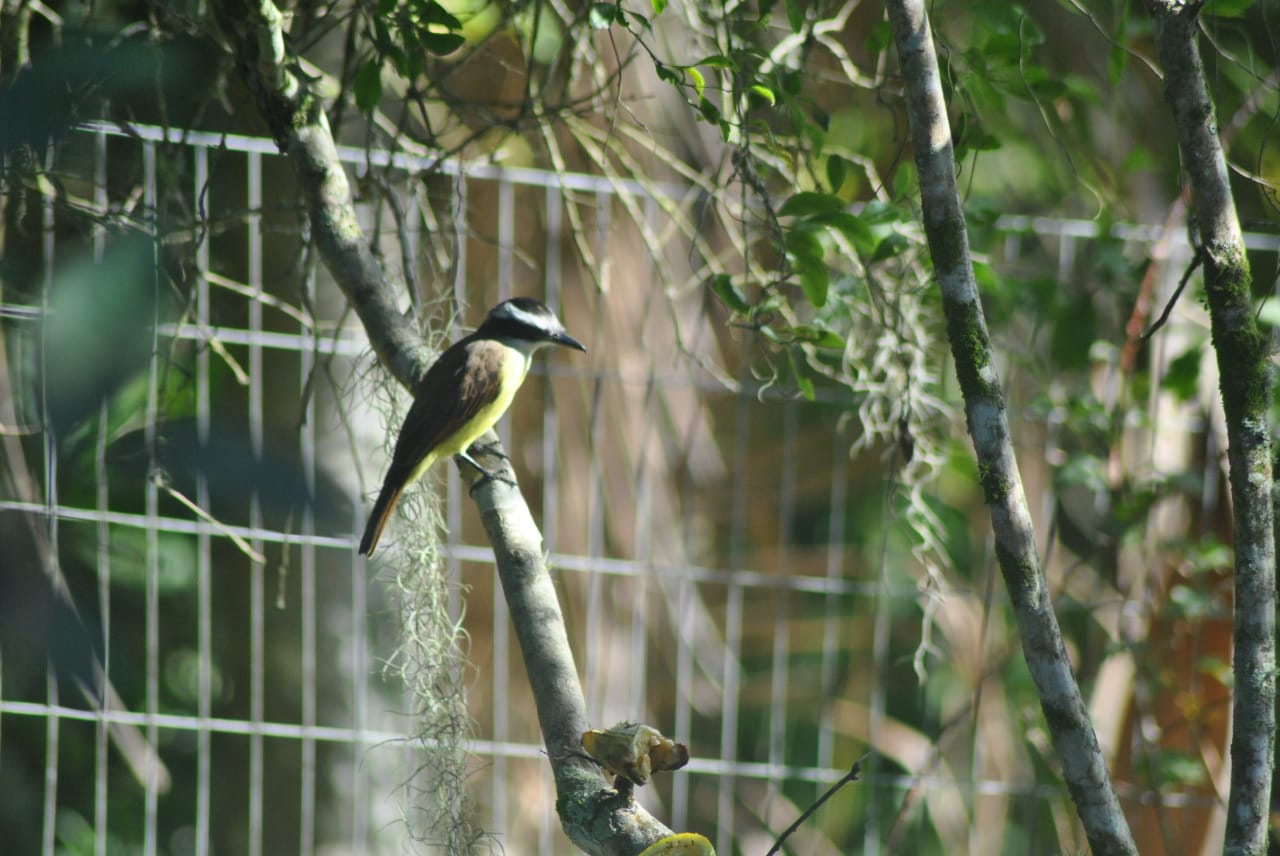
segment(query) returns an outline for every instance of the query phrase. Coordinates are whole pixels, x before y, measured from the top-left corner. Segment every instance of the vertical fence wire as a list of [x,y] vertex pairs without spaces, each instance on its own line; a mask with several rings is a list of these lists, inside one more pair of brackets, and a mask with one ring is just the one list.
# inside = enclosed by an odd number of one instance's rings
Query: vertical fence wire
[[[250,609],[250,763],[248,789],[249,809],[248,840],[248,856],[262,856],[264,841],[265,744],[261,727],[266,718],[266,642],[265,575],[262,563],[249,559]],[[264,439],[262,353],[262,304],[251,296],[248,303],[248,433],[255,471],[261,465]],[[245,234],[247,247],[248,284],[253,295],[260,295],[263,289],[261,220],[262,214],[262,155],[258,152],[250,152],[247,157]],[[250,496],[249,520],[251,529],[257,533],[263,528],[262,502],[256,478]],[[252,550],[261,556],[266,545],[259,536],[251,541]]]
[[840,430],[832,433],[832,450],[829,525],[826,552],[826,577],[829,587],[823,596],[823,607],[819,679],[820,683],[819,698],[822,708],[818,724],[817,767],[829,769],[835,766],[835,727],[832,701],[835,697],[840,636],[841,605],[842,599],[835,589],[844,571],[845,522],[848,487],[848,440]]
[[[99,408],[97,440],[94,457],[96,510],[103,515],[96,525],[97,557],[95,568],[98,579],[98,599],[102,649],[101,676],[96,690],[100,699],[105,699],[110,682],[111,646],[111,586],[110,529],[105,516],[110,504],[110,496],[107,473],[108,403],[104,396]],[[106,856],[108,835],[108,808],[109,730],[105,716],[96,725],[93,823],[95,856]],[[100,219],[108,214],[107,174],[107,139],[104,132],[93,133],[94,210]],[[107,245],[106,230],[99,219],[92,228],[92,251],[95,265],[104,261]]]
[[[503,744],[511,738],[509,726],[510,721],[509,688],[512,680],[510,657],[510,630],[506,600],[501,593],[501,584],[495,565],[490,574],[493,595],[492,604],[492,644],[493,658],[492,673],[493,712],[492,733],[495,744]],[[498,296],[501,301],[512,296],[514,287],[515,227],[515,187],[509,182],[500,182],[498,186],[498,251],[497,256]],[[493,781],[491,786],[493,829],[505,829],[509,818],[508,805],[509,768],[505,754],[498,750],[493,756]],[[509,425],[505,420],[499,426],[500,439],[505,449],[512,449]]]
[[[143,147],[144,190],[143,199],[146,221],[146,232],[151,244],[154,310],[151,322],[150,357],[144,423],[148,461],[145,488],[145,502],[147,522],[146,615],[146,709],[149,719],[146,731],[148,742],[153,747],[159,744],[159,731],[155,718],[160,712],[160,654],[161,642],[160,575],[161,569],[159,511],[159,401],[162,365],[161,359],[158,196],[156,182],[157,143],[149,140]],[[145,779],[145,819],[144,856],[156,856],[159,848],[159,780],[154,770],[148,769]]]
[[[197,714],[205,723],[212,717],[213,691],[213,583],[212,538],[208,526],[201,526],[197,534],[197,613],[199,662]],[[196,273],[196,320],[201,329],[208,330],[211,325],[209,284],[210,258],[207,205],[210,183],[208,147],[196,145],[193,149],[193,199],[198,200],[192,221],[198,237],[195,249]],[[196,856],[209,856],[212,783],[212,734],[209,728],[201,728],[197,734],[196,828],[195,833]],[[207,448],[210,441],[211,423],[210,348],[206,345],[197,348],[195,363],[197,444],[201,448]],[[201,508],[211,508],[211,496],[205,467],[200,466],[196,474],[197,502]]]
[[[542,527],[545,550],[552,553],[557,552],[559,543],[559,470],[554,439],[558,437],[558,412],[549,383],[544,392],[542,425],[544,437],[542,459],[543,486],[542,507]],[[559,314],[560,286],[563,276],[562,262],[563,196],[557,188],[549,187],[544,190],[545,231],[543,241],[544,264],[542,273],[547,306]]]
[[[45,760],[42,826],[42,853],[46,856],[52,856],[55,852],[58,799],[58,766],[61,722],[58,716],[49,716],[46,721],[45,738]],[[59,704],[58,690],[55,674],[51,665],[47,671],[46,684],[48,704],[55,709]]]
[[[773,619],[770,706],[770,729],[768,747],[768,764],[779,771],[786,765],[788,698],[790,690],[792,591],[784,585],[778,590]],[[795,403],[790,401],[783,406],[781,483],[779,487],[778,517],[777,524],[781,533],[776,573],[786,579],[791,573],[790,531],[795,519],[795,490],[797,411]],[[770,778],[770,798],[779,797],[782,777]]]
[[[369,668],[367,615],[368,607],[365,561],[354,551],[348,551],[349,559],[347,569],[350,576],[352,638],[350,652],[352,666],[350,686],[353,730],[351,751],[351,849],[356,852],[369,851],[369,801],[366,789],[363,754],[368,746],[367,729],[369,718],[369,696],[367,684]],[[360,532],[362,524],[361,503],[355,500],[359,497],[352,497],[351,532]]]
[[[58,566],[58,515],[54,513],[58,505],[56,440],[49,420],[50,398],[47,382],[49,361],[48,344],[45,328],[41,325],[40,339],[41,409],[44,430],[42,446],[43,461],[42,472],[45,490],[49,552],[43,559],[46,566],[43,570],[51,581],[60,573]],[[51,716],[46,728],[45,787],[42,829],[42,852],[51,856],[55,843],[58,778],[59,721]],[[51,196],[45,196],[41,210],[41,252],[44,275],[41,299],[41,313],[48,318],[54,278],[55,238],[54,202]],[[48,705],[55,707],[59,704],[56,679],[51,662],[47,668]],[[54,153],[51,145],[46,153],[45,168],[52,168]]]
[[[312,733],[317,723],[317,612],[316,547],[310,537],[316,533],[313,500],[316,488],[316,436],[314,396],[307,393],[316,367],[312,350],[303,346],[299,350],[298,394],[305,397],[300,415],[301,464],[304,483],[301,497],[303,542],[300,546],[301,553],[302,683],[301,715],[303,730],[301,768],[300,852],[307,856],[315,851],[316,815],[317,745]],[[304,305],[312,305],[315,285],[314,265],[308,267],[303,277]],[[301,325],[300,334],[305,337],[307,333],[306,325]]]

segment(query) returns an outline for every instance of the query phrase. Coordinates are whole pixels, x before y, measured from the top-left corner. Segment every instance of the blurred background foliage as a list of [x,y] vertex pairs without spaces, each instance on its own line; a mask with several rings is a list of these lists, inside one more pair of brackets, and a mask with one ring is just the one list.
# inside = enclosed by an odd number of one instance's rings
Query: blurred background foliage
[[[593,716],[641,719],[687,740],[696,758],[839,769],[869,751],[868,775],[811,820],[793,852],[1077,852],[1082,846],[1003,599],[924,246],[900,83],[881,3],[782,3],[334,2],[287,4],[289,47],[327,104],[335,136],[352,146],[607,178],[615,193],[514,188],[515,223],[501,233],[502,188],[428,168],[407,173],[368,161],[352,172],[365,223],[386,266],[406,279],[406,301],[439,338],[451,317],[469,324],[505,292],[559,295],[568,327],[592,348],[585,367],[556,364],[533,379],[508,419],[517,471],[547,536]],[[300,723],[307,620],[303,548],[165,532],[127,524],[31,524],[27,502],[194,520],[188,500],[231,525],[349,536],[381,465],[382,422],[371,411],[369,364],[341,351],[360,331],[311,253],[294,177],[283,160],[265,159],[255,200],[245,157],[212,147],[205,183],[181,141],[154,146],[155,184],[136,140],[109,137],[100,177],[94,137],[71,129],[88,118],[258,136],[265,130],[205,2],[4,3],[0,15],[0,155],[4,155],[3,292],[7,400],[0,621],[1,699],[74,703],[95,651],[131,709]],[[974,255],[1043,555],[1069,646],[1142,853],[1216,853],[1228,742],[1231,537],[1220,408],[1197,276],[1157,335],[1144,339],[1191,263],[1176,146],[1140,2],[933,3],[932,7]],[[1261,318],[1275,325],[1277,211],[1280,19],[1268,5],[1215,0],[1205,7],[1202,42],[1241,219],[1259,238],[1251,257]],[[403,732],[401,689],[377,669],[398,647],[390,595],[338,543],[319,550],[314,718],[347,727],[366,691],[380,708],[364,725]],[[648,794],[660,816],[712,836],[723,852],[756,853],[822,790],[811,779],[702,773],[695,771]],[[211,850],[241,853],[254,809],[246,781],[270,797],[260,845],[268,852],[299,850],[299,744],[214,736]],[[500,636],[489,567],[455,557],[449,571],[465,593],[476,736],[492,739],[496,695],[515,711],[501,740],[539,742],[521,673],[490,678]],[[0,836],[18,852],[39,852],[47,728],[39,717],[2,717]],[[362,765],[388,791],[406,775],[373,751],[334,742],[317,747],[314,844],[351,840],[351,789],[336,772]],[[95,853],[92,725],[68,721],[59,742],[58,849]],[[531,851],[548,819],[541,762],[510,760],[499,788],[471,778],[481,828],[498,792],[511,798],[502,840],[509,853]],[[195,735],[159,730],[172,788],[159,797],[158,852],[198,852],[190,807],[201,798]],[[111,765],[108,852],[136,852],[146,835],[136,779]],[[315,353],[220,341],[210,328],[304,335]],[[372,617],[367,662],[349,654],[353,597]],[[454,501],[450,544],[484,544],[477,519]],[[217,604],[208,673],[201,678],[200,599]],[[768,583],[775,579],[837,580],[839,597]],[[577,573],[608,560],[632,562],[650,577]],[[384,806],[366,846],[399,849]],[[56,555],[76,610],[48,582],[49,553]],[[219,570],[201,592],[202,554]],[[205,270],[220,277],[199,300]],[[195,324],[192,338],[161,331]]]

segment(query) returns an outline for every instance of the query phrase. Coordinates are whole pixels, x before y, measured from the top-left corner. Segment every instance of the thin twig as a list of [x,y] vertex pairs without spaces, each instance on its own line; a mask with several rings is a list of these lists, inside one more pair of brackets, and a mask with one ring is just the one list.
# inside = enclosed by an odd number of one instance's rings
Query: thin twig
[[1175,291],[1166,305],[1160,316],[1142,336],[1141,341],[1145,343],[1166,323],[1173,309],[1189,281],[1191,276],[1203,261],[1204,254],[1202,249],[1197,249],[1195,256],[1181,278]]
[[848,772],[825,792],[812,804],[782,833],[765,856],[773,856],[781,851],[781,847],[787,838],[793,833],[831,797],[846,784],[857,781],[861,771],[861,765],[871,754],[867,753],[856,761]]
[[162,475],[157,474],[154,479],[157,486],[195,514],[201,519],[229,538],[251,561],[261,565],[266,565],[266,558],[239,535],[228,525],[220,521],[181,492],[171,486]]

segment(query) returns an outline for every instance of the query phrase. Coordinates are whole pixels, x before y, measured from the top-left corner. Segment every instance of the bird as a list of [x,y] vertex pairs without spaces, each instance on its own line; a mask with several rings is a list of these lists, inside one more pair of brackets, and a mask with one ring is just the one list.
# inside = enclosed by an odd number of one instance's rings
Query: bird
[[559,345],[585,352],[586,348],[568,333],[562,323],[545,304],[529,297],[516,297],[496,304],[476,331],[453,344],[435,361],[415,387],[412,404],[399,433],[391,461],[359,546],[360,555],[372,556],[386,524],[405,490],[439,460],[452,455],[466,461],[487,477],[493,476],[468,453],[473,443],[502,417],[528,373],[534,353],[547,345]]

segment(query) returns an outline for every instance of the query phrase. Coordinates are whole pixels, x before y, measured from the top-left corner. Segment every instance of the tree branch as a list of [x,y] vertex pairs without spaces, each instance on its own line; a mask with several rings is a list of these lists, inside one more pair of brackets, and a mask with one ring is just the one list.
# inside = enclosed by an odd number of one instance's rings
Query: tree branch
[[[428,351],[410,320],[396,308],[402,285],[393,283],[369,248],[357,222],[346,173],[339,160],[321,100],[294,71],[295,62],[285,53],[281,14],[270,0],[217,0],[214,11],[236,55],[239,68],[279,146],[294,164],[308,209],[312,235],[329,270],[361,318],[379,360],[410,390],[428,367]],[[580,749],[580,737],[588,728],[585,704],[556,595],[544,561],[541,535],[520,490],[490,478],[474,492],[491,544],[532,687],[544,739],[557,786],[557,807],[564,829],[577,846],[592,854],[634,854],[671,833],[628,796],[618,793]],[[489,456],[485,465],[498,470],[500,458]]]
[[1182,165],[1191,189],[1194,223],[1199,233],[1213,345],[1216,352],[1229,446],[1228,455],[1234,515],[1235,581],[1234,612],[1234,686],[1230,786],[1224,851],[1229,854],[1266,853],[1276,726],[1275,567],[1274,511],[1271,499],[1272,469],[1269,416],[1272,377],[1269,340],[1257,323],[1253,308],[1251,275],[1229,182],[1227,167],[1197,45],[1197,17],[1203,4],[1148,0],[1156,25],[1157,54],[1164,73],[1165,95],[1174,116]]
[[921,188],[923,218],[931,255],[941,289],[946,324],[986,503],[991,512],[998,561],[1016,614],[1023,650],[1067,784],[1094,854],[1136,854],[1136,847],[1108,774],[1106,764],[1069,662],[1035,546],[1032,524],[1012,444],[1005,405],[971,263],[964,217],[955,177],[955,162],[935,51],[922,0],[890,0],[887,8],[906,86],[908,115]]
[[397,287],[391,282],[365,240],[357,220],[347,175],[339,160],[322,101],[294,71],[295,63],[285,54],[282,15],[271,0],[223,0],[212,6],[222,29],[232,41],[236,62],[282,152],[294,163],[307,207],[312,235],[326,265],[363,322],[377,357],[402,384],[411,387],[430,365],[429,352],[410,319],[398,310]]

